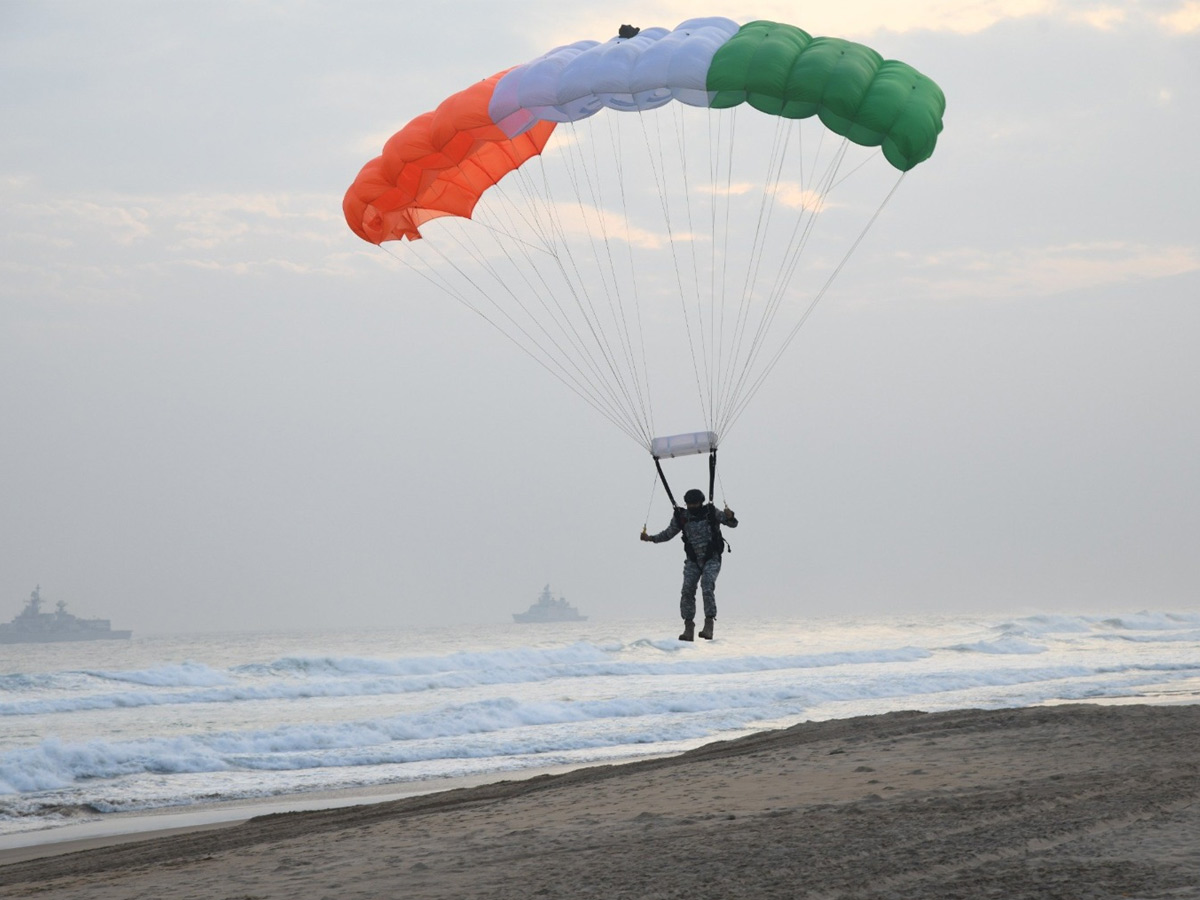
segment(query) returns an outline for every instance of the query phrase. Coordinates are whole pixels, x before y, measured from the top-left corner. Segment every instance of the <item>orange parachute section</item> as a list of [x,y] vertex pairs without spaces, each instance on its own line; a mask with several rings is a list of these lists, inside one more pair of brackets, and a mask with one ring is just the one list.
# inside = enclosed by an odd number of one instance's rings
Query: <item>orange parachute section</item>
[[388,240],[420,239],[419,228],[427,221],[446,215],[469,217],[482,194],[529,159],[541,153],[556,124],[542,121],[520,136],[511,139],[490,119],[488,108],[495,86],[507,69],[447,98],[434,111],[418,116],[386,142],[381,155],[364,166],[345,195],[343,207],[348,226],[363,239],[376,245]]

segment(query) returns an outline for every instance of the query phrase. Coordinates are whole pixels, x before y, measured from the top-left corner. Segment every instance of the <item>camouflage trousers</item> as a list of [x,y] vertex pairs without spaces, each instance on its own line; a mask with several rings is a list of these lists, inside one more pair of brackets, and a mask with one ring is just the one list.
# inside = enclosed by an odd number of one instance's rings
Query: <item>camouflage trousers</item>
[[695,619],[697,585],[701,589],[705,617],[716,619],[715,584],[721,568],[721,555],[707,561],[703,567],[689,559],[684,563],[680,607],[681,618],[690,621]]

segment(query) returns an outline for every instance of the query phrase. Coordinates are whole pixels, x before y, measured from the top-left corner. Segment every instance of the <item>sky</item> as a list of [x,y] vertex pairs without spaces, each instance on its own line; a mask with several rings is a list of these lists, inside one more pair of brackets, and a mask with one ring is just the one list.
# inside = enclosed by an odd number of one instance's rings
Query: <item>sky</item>
[[[358,171],[404,123],[475,81],[577,38],[608,40],[620,24],[673,26],[696,15],[773,19],[864,43],[931,76],[947,94],[946,124],[933,158],[912,172],[722,447],[720,496],[741,518],[719,584],[720,617],[1091,612],[1194,608],[1200,583],[1200,303],[1200,182],[1192,168],[1200,131],[1200,2],[848,2],[817,7],[775,1],[700,10],[682,3],[580,4],[569,15],[550,2],[343,3],[323,2],[0,2],[0,606],[0,621],[15,613],[38,583],[46,599],[143,633],[507,622],[548,583],[598,622],[659,617],[674,629],[682,547],[638,543],[641,527],[664,528],[669,514],[647,454],[486,325],[346,227],[340,199]],[[704,479],[697,459],[672,462],[676,485]]]

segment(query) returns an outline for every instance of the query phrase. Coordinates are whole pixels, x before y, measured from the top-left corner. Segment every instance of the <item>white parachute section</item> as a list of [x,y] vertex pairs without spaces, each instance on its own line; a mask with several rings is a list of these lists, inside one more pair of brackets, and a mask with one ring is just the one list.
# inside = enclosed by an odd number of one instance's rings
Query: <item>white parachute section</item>
[[739,31],[738,23],[724,17],[689,19],[674,29],[644,28],[632,39],[614,39],[608,42],[580,41],[554,50],[533,61],[510,70],[498,83],[489,107],[490,116],[511,138],[525,131],[537,121],[577,122],[606,108],[619,111],[647,112],[675,100],[689,105],[708,108],[712,96],[707,89],[707,74],[717,50]]

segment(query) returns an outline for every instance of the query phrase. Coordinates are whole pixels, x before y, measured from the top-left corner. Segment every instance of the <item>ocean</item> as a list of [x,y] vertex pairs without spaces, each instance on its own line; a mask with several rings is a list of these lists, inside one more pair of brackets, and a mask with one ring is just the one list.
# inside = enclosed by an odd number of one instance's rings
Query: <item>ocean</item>
[[80,833],[80,825],[111,831],[132,815],[203,811],[231,801],[301,805],[305,797],[400,795],[444,787],[450,779],[498,780],[523,773],[678,752],[709,742],[802,722],[910,709],[995,708],[1066,702],[1196,702],[1200,697],[1200,614],[1141,612],[1115,616],[1033,615],[1011,618],[927,616],[883,618],[719,620],[715,642],[679,643],[671,621],[470,626],[365,632],[200,634],[72,644],[12,645],[0,648],[0,849]]

